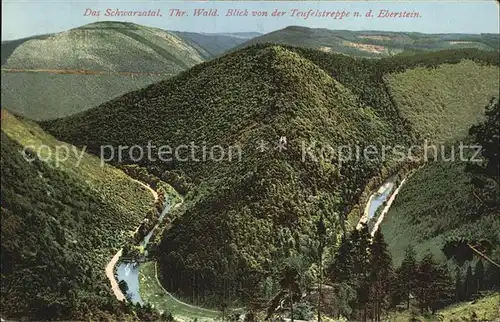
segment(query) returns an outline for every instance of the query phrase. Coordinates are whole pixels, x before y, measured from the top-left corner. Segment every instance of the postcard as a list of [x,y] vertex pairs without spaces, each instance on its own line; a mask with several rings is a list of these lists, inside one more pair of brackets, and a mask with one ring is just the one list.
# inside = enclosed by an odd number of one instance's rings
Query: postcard
[[500,226],[499,113],[500,61],[499,5],[497,1],[280,1],[9,0],[2,3],[1,84],[1,321],[452,321],[498,321],[500,317]]

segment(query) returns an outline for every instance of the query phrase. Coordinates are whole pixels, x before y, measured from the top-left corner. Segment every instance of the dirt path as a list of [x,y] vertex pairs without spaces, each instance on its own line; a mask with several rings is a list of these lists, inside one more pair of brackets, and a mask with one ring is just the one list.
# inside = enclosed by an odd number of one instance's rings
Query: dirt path
[[126,301],[126,299],[123,293],[119,287],[115,277],[114,274],[114,268],[115,266],[122,254],[122,249],[120,249],[113,257],[110,262],[106,265],[105,272],[107,277],[110,281],[112,290],[115,296],[118,300],[119,301]]
[[157,192],[150,187],[150,186],[138,180],[134,179],[131,180],[134,181],[138,183],[147,189],[153,194],[155,201],[155,202],[157,201],[159,197]]
[[[114,294],[118,301],[127,301],[125,296],[119,287],[114,274],[114,270],[115,266],[122,254],[123,249],[120,249],[113,257],[110,262],[106,266],[105,273],[111,284],[111,287]],[[158,200],[158,193],[149,186],[142,182],[135,179],[131,180],[138,183],[147,189],[151,192],[154,198],[155,202]],[[135,230],[137,231],[139,227]]]

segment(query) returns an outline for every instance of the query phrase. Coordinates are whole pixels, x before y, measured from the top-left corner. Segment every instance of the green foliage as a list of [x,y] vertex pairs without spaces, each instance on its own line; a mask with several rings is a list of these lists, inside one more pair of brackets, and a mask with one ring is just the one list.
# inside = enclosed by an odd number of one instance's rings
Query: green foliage
[[289,309],[290,307],[289,315],[292,320],[297,318],[296,313],[294,313],[294,302],[298,301],[302,294],[301,283],[303,267],[303,263],[299,257],[291,257],[286,260],[283,268],[281,269],[279,282],[280,290],[276,296],[272,299],[272,303],[267,310],[267,318],[271,317],[280,303],[283,302],[288,303]]
[[447,161],[441,159],[429,163],[415,173],[402,188],[381,227],[390,246],[396,265],[401,262],[405,246],[414,245],[418,257],[430,250],[438,260],[444,260],[453,258],[456,265],[460,265],[473,258],[473,253],[466,243],[470,242],[483,244],[486,252],[495,260],[500,259],[499,254],[500,237],[497,233],[500,229],[500,218],[498,214],[498,197],[500,189],[498,185],[498,156],[496,144],[498,140],[498,105],[490,104],[487,109],[485,120],[470,130],[474,137],[464,140],[464,145],[484,144],[484,161],[477,163],[477,155],[473,164],[466,161],[472,158],[475,151],[470,149],[460,152],[458,143],[443,150]]
[[[87,74],[53,74],[46,72],[8,72],[1,70],[2,108],[34,120],[45,120],[72,115],[99,105],[108,100],[158,81],[168,77],[164,75],[142,75],[138,76],[110,74],[101,74],[97,75]],[[24,95],[18,95],[21,90]]]
[[470,126],[483,118],[484,107],[492,97],[498,97],[498,79],[499,71],[498,67],[478,65],[472,61],[463,61],[457,64],[444,64],[431,69],[420,67],[400,73],[391,74],[386,76],[389,92],[402,116],[410,122],[412,127],[419,135],[421,141],[426,140],[430,143],[437,144],[458,140],[465,136]]
[[475,294],[476,290],[477,292],[476,285],[472,271],[472,269],[470,265],[468,265],[467,268],[465,277],[464,282],[465,298],[468,299],[473,298],[471,297]]
[[391,256],[380,230],[376,232],[372,240],[365,224],[360,230],[355,229],[348,236],[344,237],[334,260],[328,268],[328,277],[334,284],[333,291],[327,292],[332,295],[331,302],[339,305],[338,309],[331,312],[333,316],[343,316],[355,319],[365,319],[370,317],[376,321],[380,320],[382,313],[388,309],[393,290],[392,285],[394,280]]
[[294,311],[294,319],[309,321],[313,318],[313,307],[307,302],[302,301],[297,304]]
[[[43,123],[43,127],[59,138],[79,146],[85,145],[96,154],[102,145],[125,146],[169,145],[173,147],[191,143],[228,147],[236,145],[242,149],[242,160],[206,161],[143,161],[139,164],[149,169],[158,168],[159,177],[166,171],[186,175],[187,192],[182,212],[165,232],[158,248],[161,280],[169,291],[194,298],[202,297],[213,305],[222,297],[234,301],[261,297],[265,292],[262,281],[269,277],[276,279],[275,271],[294,251],[302,254],[307,267],[318,261],[319,238],[316,225],[321,214],[327,210],[324,219],[328,248],[335,248],[337,236],[349,220],[346,215],[359,200],[367,184],[375,177],[401,167],[387,155],[389,161],[360,159],[347,161],[340,166],[338,154],[317,161],[303,160],[302,144],[315,144],[316,149],[329,146],[408,145],[417,141],[420,134],[400,112],[389,92],[385,75],[419,67],[434,67],[444,63],[457,64],[465,58],[475,62],[466,66],[498,65],[498,57],[490,53],[470,50],[433,53],[376,60],[360,60],[310,49],[264,45],[255,45],[196,66],[173,78],[123,96],[99,107],[71,117]],[[285,153],[270,149],[263,154],[255,148],[260,140],[274,144],[282,136],[286,136],[288,143]],[[443,89],[451,94],[467,87]],[[355,249],[368,249],[369,245],[356,245]],[[369,273],[359,271],[360,280]],[[125,156],[124,163],[134,163]]]
[[[474,183],[484,186],[488,184],[486,179],[484,177],[494,181],[497,187],[500,185],[500,133],[500,109],[498,100],[492,100],[486,108],[485,114],[486,118],[484,122],[477,124],[470,128],[469,133],[472,137],[473,141],[477,143],[482,147],[480,152],[483,159],[483,164],[471,164],[468,170],[478,175],[475,179],[479,179]],[[491,203],[496,204],[496,206],[500,205],[498,198],[493,197],[494,200],[487,200]]]
[[326,306],[326,312],[330,316],[339,318],[342,317],[348,317],[352,316],[353,312],[356,308],[355,306],[357,293],[355,289],[350,285],[348,280],[344,281],[346,282],[336,283],[332,286],[325,289],[324,291],[323,300],[324,306]]
[[419,307],[423,313],[429,310],[433,314],[439,309],[452,302],[453,294],[452,278],[449,275],[446,265],[437,263],[430,254],[423,257],[418,266],[416,281],[415,295],[417,299]]
[[411,295],[413,291],[416,287],[416,281],[415,277],[417,274],[417,264],[415,251],[411,245],[405,250],[405,256],[400,267],[396,271],[396,286],[393,290],[393,304],[396,305],[402,301],[406,301],[406,309],[410,309],[410,301]]
[[499,318],[499,314],[498,310],[500,303],[500,293],[494,293],[492,294],[473,302],[466,302],[450,306],[438,312],[438,318],[442,321],[446,322],[450,321],[493,321]]
[[98,158],[84,154],[79,167],[74,166],[74,159],[70,159],[56,167],[53,159],[42,161],[36,157],[31,164],[25,160],[21,152],[29,144],[35,149],[43,144],[53,147],[61,144],[32,124],[21,121],[2,110],[1,157],[1,247],[2,317],[7,319],[76,320],[90,319],[99,320],[135,320],[132,311],[113,297],[103,271],[106,265],[121,244],[123,232],[136,226],[143,214],[153,204],[150,193],[119,171],[109,166],[101,167]]
[[440,310],[433,316],[425,315],[421,315],[415,312],[411,312],[407,311],[403,312],[392,312],[384,321],[398,322],[409,321],[425,322],[432,321],[448,322],[465,321],[494,321],[498,319],[498,309],[500,302],[500,293],[494,293],[473,302],[465,302],[454,304]]
[[380,321],[381,316],[389,307],[393,281],[394,277],[392,266],[392,259],[380,230],[377,230],[374,235],[372,243],[370,247],[370,276],[369,276],[371,284],[369,292],[372,300],[372,305],[373,317],[375,321]]
[[[430,163],[421,168],[405,183],[381,225],[381,229],[390,247],[396,265],[400,264],[404,256],[405,249],[410,245],[414,245],[418,258],[428,251],[433,253],[437,260],[447,260],[443,248],[449,239],[462,238],[469,241],[487,240],[490,245],[499,245],[500,241],[498,233],[500,229],[500,219],[491,212],[484,213],[482,204],[474,195],[475,188],[471,183],[473,176],[469,173],[465,172],[466,162],[455,161],[457,162],[440,162]],[[471,251],[466,248],[454,253],[471,256]]]

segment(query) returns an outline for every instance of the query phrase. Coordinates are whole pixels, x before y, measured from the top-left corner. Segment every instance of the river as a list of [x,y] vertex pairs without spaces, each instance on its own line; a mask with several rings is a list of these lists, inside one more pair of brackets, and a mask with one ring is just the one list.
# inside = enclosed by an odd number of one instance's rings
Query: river
[[[139,275],[140,267],[141,263],[136,261],[119,260],[120,261],[116,268],[117,276],[117,282],[124,280],[127,284],[128,288],[128,292],[127,292],[130,297],[132,303],[140,303],[142,306],[144,303],[140,296],[139,287]],[[141,244],[145,249],[150,240],[154,232],[158,227],[170,210],[172,208],[172,204],[170,200],[166,200],[164,204],[164,208],[158,219],[157,223],[144,238]],[[147,251],[145,250],[145,255],[147,255]]]
[[370,201],[370,203],[368,207],[368,220],[370,220],[375,214],[378,208],[382,206],[385,201],[387,201],[394,187],[394,182],[388,180],[385,184],[380,187],[376,193],[374,193],[373,197]]

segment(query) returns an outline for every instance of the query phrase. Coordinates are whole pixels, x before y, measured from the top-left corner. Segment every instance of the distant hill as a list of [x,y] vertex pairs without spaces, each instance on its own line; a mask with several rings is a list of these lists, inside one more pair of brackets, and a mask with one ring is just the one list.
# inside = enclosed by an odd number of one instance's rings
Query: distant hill
[[200,33],[174,31],[170,32],[178,36],[188,43],[194,48],[198,49],[204,58],[209,59],[218,56],[224,53],[229,49],[235,47],[248,40],[261,35],[260,33],[224,33],[220,34]]
[[253,38],[238,48],[258,43],[271,43],[307,47],[333,53],[341,53],[358,57],[379,58],[407,52],[413,52],[432,51],[448,49],[473,48],[485,50],[500,50],[500,35],[496,34],[427,34],[412,32],[365,31],[332,30],[311,28],[299,26],[290,26],[283,29]]
[[249,35],[212,35],[172,32],[125,22],[97,22],[56,34],[39,36],[12,41],[2,42],[2,106],[30,118],[38,120],[55,118],[73,114],[97,105],[125,93],[176,74],[199,63],[218,55],[227,50],[248,40]]
[[[426,139],[449,140],[462,136],[464,130],[482,117],[482,110],[498,87],[499,62],[497,53],[470,49],[425,53],[379,59],[359,59],[312,49],[265,44],[257,44],[198,65],[174,77],[127,94],[93,109],[65,118],[42,123],[43,127],[59,139],[79,146],[86,145],[99,155],[99,146],[168,145],[174,148],[184,144],[205,144],[209,149],[215,145],[224,147],[239,146],[242,150],[241,160],[236,153],[232,159],[197,161],[188,157],[187,161],[133,160],[125,154],[121,162],[138,163],[165,178],[175,169],[192,187],[185,199],[185,211],[165,232],[157,254],[162,282],[170,290],[212,304],[225,297],[242,300],[265,295],[267,288],[277,284],[276,274],[286,258],[298,253],[308,268],[316,259],[316,223],[321,213],[325,216],[329,245],[361,215],[351,211],[359,202],[364,190],[376,181],[380,182],[402,167],[407,160],[395,161],[390,150],[385,158],[352,158],[344,160],[328,147],[402,146],[407,148]],[[420,100],[420,95],[426,95],[426,101],[435,103],[420,106],[421,112],[428,115],[427,119],[410,112],[411,102]],[[287,140],[286,151],[278,151],[276,143],[283,135]],[[431,131],[428,123],[444,125],[449,131]],[[402,87],[423,86],[419,91],[405,93]],[[458,93],[468,99],[449,99]],[[311,159],[307,151],[311,151],[318,160]]]

